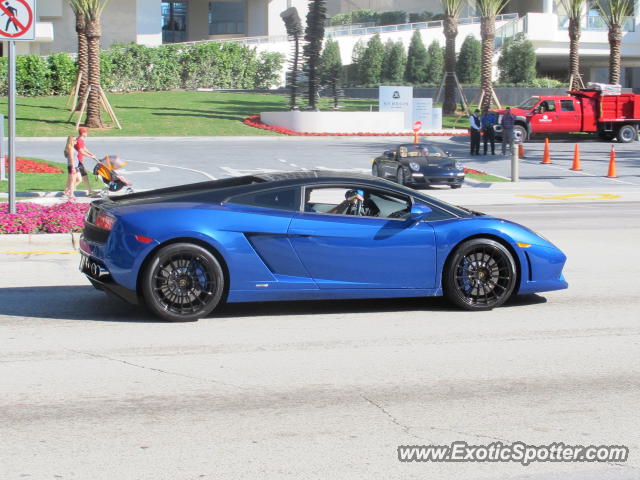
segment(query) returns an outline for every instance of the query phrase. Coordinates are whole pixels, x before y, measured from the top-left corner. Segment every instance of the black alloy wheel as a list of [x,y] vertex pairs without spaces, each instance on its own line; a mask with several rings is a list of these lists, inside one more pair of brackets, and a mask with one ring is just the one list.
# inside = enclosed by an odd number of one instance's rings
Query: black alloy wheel
[[203,317],[210,313],[221,301],[225,288],[225,283],[223,271],[216,257],[209,251],[197,245],[188,243],[175,243],[162,248],[155,254],[145,269],[142,278],[142,288],[145,301],[151,311],[165,320],[170,321],[192,321]]
[[445,269],[443,284],[446,297],[461,308],[474,311],[487,310],[500,306],[512,295],[516,285],[517,274],[514,260],[508,249],[501,244],[493,240],[482,238],[468,240],[460,245],[449,260]]

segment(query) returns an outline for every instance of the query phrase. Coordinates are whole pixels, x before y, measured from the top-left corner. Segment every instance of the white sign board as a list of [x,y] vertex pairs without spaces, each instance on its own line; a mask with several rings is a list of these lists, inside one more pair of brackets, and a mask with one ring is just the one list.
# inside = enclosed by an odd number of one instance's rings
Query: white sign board
[[442,130],[442,108],[437,107],[433,107],[435,108],[432,108],[432,122],[431,126],[433,131],[437,131]]
[[36,0],[0,0],[0,40],[7,41],[31,41],[35,40],[36,9]]
[[379,86],[379,112],[404,112],[404,130],[411,130],[413,122],[412,116],[413,112],[413,87],[401,86]]
[[422,124],[422,131],[429,132],[432,128],[432,107],[433,103],[432,98],[413,98],[413,118],[414,122],[419,120]]

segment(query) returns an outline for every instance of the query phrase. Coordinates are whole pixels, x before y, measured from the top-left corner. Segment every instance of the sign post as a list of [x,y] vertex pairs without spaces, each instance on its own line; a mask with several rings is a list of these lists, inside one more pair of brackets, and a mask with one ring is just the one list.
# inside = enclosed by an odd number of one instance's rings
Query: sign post
[[[0,41],[7,41],[8,47],[8,147],[9,173],[8,177],[9,213],[16,213],[16,194],[15,190],[16,178],[15,145],[15,120],[16,74],[15,41],[35,41],[35,25],[36,21],[35,6],[35,0],[6,0],[0,3],[0,16],[2,20],[0,24]],[[5,24],[4,19],[5,15],[7,19]]]
[[422,122],[420,121],[415,121],[413,124],[412,129],[414,133],[414,144],[415,144],[419,143],[418,139],[419,133],[422,128]]

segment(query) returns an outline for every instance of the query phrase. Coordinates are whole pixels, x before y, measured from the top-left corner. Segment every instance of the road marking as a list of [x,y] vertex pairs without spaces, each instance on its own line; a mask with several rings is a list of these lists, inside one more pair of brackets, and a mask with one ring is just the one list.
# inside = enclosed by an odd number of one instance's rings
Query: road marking
[[267,173],[274,173],[285,172],[285,170],[269,169],[260,168],[254,169],[237,169],[230,167],[221,166],[219,168],[234,177],[254,174]]
[[64,254],[77,253],[77,250],[63,250],[59,251],[16,251],[0,252],[0,254],[5,255],[30,255],[53,254]]
[[611,200],[621,198],[621,195],[607,194],[603,194],[595,193],[593,194],[576,194],[554,195],[516,195],[524,198],[540,199],[545,200],[583,200],[588,201]]
[[158,163],[152,162],[137,161],[131,160],[127,160],[128,163],[137,163],[150,165],[154,165],[163,167],[179,169],[189,171],[200,174],[212,180],[217,180],[217,178],[205,172],[200,170],[183,167],[177,166]]
[[147,169],[143,170],[129,170],[124,168],[119,170],[121,171],[120,172],[128,174],[150,173],[160,172],[159,171],[161,170],[157,167],[148,167]]

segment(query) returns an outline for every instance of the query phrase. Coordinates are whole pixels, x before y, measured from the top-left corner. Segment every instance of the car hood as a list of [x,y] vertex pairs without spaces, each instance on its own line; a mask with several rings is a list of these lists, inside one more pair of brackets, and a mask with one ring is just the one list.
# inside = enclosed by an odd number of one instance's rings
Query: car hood
[[409,166],[410,163],[414,162],[418,164],[422,167],[455,168],[456,159],[449,157],[443,157],[431,156],[429,157],[413,157],[405,158],[401,159],[400,163],[405,166]]

